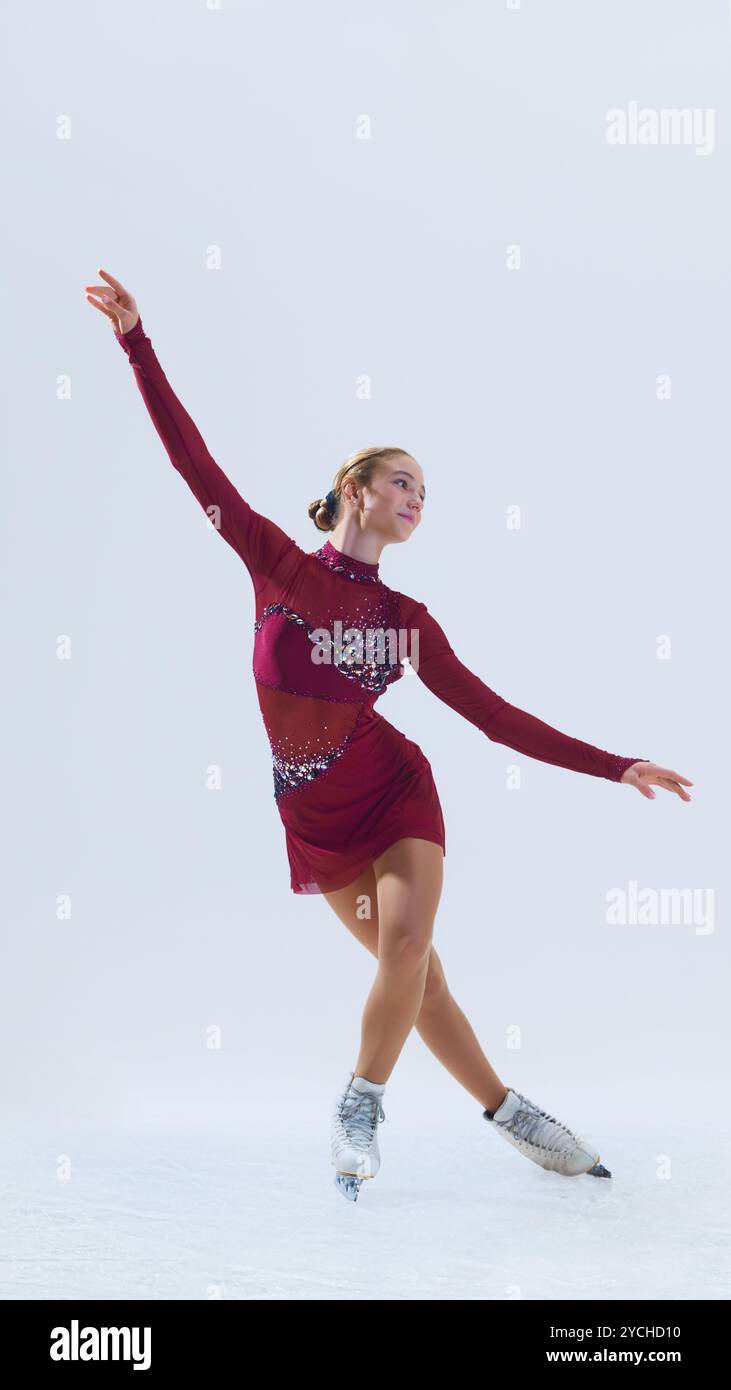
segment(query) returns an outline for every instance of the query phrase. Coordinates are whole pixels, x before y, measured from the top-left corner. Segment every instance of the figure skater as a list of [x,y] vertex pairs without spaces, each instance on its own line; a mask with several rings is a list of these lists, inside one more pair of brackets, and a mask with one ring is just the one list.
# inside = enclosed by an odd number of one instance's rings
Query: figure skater
[[[443,882],[445,824],[430,765],[420,748],[375,711],[375,702],[409,665],[431,691],[493,741],[549,764],[632,786],[651,800],[655,784],[689,802],[690,779],[646,759],[616,755],[560,732],[496,694],[459,660],[440,625],[421,602],[389,588],[379,576],[379,559],[386,544],[407,542],[421,523],[426,495],[423,470],[413,456],[398,447],[371,447],[352,454],[339,468],[329,491],[309,505],[309,516],[328,539],[308,553],[272,521],[249,506],[208,452],[203,438],[166,379],[132,296],[115,277],[100,268],[103,284],[86,286],[86,300],[106,316],[133,369],[139,390],[169,457],[215,526],[248,568],[255,594],[253,665],[257,694],[272,753],[274,796],[283,825],[293,893],[322,895],[338,917],[378,962],[362,1019],[360,1052],[334,1105],[331,1120],[331,1156],[337,1187],[355,1201],[362,1182],[379,1171],[378,1133],[385,1087],[412,1026],[455,1079],[477,1100],[497,1133],[541,1167],[569,1176],[585,1173],[610,1177],[595,1147],[498,1077],[449,988],[431,937]],[[474,618],[474,642],[482,642],[480,603],[466,593]]]

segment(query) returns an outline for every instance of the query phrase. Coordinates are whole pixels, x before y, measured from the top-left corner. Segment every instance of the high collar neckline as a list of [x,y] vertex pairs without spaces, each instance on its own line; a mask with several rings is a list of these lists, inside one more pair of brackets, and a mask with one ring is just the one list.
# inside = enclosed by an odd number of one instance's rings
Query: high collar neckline
[[332,570],[344,572],[354,577],[379,581],[379,563],[369,563],[348,555],[334,547],[328,539],[316,553]]

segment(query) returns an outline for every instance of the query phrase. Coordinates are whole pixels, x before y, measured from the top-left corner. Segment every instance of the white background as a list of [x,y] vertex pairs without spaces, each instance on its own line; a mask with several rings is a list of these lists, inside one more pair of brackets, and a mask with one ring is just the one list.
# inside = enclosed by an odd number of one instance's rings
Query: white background
[[[11,1203],[4,1296],[131,1296],[341,1297],[421,1297],[728,1297],[727,1210],[728,941],[721,850],[726,808],[726,556],[728,544],[729,10],[720,0],[495,3],[146,3],[53,5],[9,11],[5,362],[10,428],[5,500],[5,843],[1,1106],[11,1138],[3,1164]],[[376,965],[320,898],[293,895],[251,668],[253,597],[249,576],[170,465],[109,326],[83,295],[101,265],[131,288],[164,369],[216,458],[246,498],[310,551],[323,541],[305,511],[349,453],[368,444],[398,444],[420,459],[429,495],[418,536],[381,556],[384,581],[427,602],[463,661],[503,697],[568,733],[618,753],[654,759],[695,780],[690,804],[539,763],[491,742],[411,678],[392,688],[378,709],[422,747],[433,767],[446,819],[445,887],[434,936],[452,990],[502,1079],[596,1140],[614,1181],[549,1176],[500,1142],[469,1097],[412,1032],[386,1089],[381,1172],[352,1208],[332,1187],[328,1128],[333,1097],[357,1059],[361,1013]],[[714,147],[607,145],[606,113],[629,104],[714,110]],[[606,894],[635,882],[640,890],[695,890],[706,921],[610,926]],[[221,790],[206,789],[209,766],[221,767]],[[520,246],[521,269],[506,269],[509,246]]]

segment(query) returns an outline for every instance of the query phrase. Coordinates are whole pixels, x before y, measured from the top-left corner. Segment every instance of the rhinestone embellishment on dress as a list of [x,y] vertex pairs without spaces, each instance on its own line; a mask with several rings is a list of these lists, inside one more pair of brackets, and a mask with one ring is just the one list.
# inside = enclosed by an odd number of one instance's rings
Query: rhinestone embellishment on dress
[[367,573],[361,571],[347,563],[347,557],[343,556],[332,547],[330,542],[326,542],[321,548],[312,553],[335,573],[342,573],[348,578],[362,582],[379,584],[381,582],[377,574]]
[[306,627],[306,620],[282,602],[273,602],[264,608],[260,618],[254,622],[254,633],[260,630],[266,617],[275,612],[280,612],[289,620],[299,625]]
[[[342,642],[332,662],[333,667],[342,675],[359,683],[363,689],[371,693],[382,691],[388,682],[403,674],[400,661],[380,661],[375,658],[383,653],[385,648],[392,648],[382,637],[379,642],[377,630],[370,640],[361,633],[346,642]],[[304,628],[308,635],[319,630],[307,624],[307,620],[282,602],[273,602],[263,610],[261,616],[254,624],[254,633],[258,632],[269,615],[279,612],[289,621]]]
[[273,749],[274,796],[276,800],[288,792],[296,790],[307,782],[311,782],[329,769],[346,750],[350,741],[349,737],[336,748],[322,752],[316,756],[304,756],[300,753],[295,757],[285,757]]

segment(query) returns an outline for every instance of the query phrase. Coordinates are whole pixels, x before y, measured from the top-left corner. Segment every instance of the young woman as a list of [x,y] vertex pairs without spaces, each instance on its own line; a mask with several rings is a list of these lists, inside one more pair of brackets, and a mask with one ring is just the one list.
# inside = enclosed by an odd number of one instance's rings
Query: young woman
[[131,365],[147,408],[172,463],[249,571],[255,591],[254,668],[257,693],[273,756],[274,797],[284,826],[292,892],[320,894],[379,964],[363,1015],[360,1053],[334,1106],[331,1125],[332,1160],[339,1190],[355,1201],[362,1179],[376,1176],[380,1163],[377,1135],[385,1086],[412,1026],[455,1078],[477,1099],[498,1133],[541,1166],[569,1176],[586,1172],[609,1177],[595,1148],[497,1076],[449,989],[431,937],[442,887],[445,829],[430,764],[417,746],[375,711],[374,704],[389,684],[403,676],[405,658],[430,690],[492,740],[540,761],[632,786],[649,799],[656,784],[688,801],[689,779],[645,759],[615,755],[562,733],[499,696],[458,660],[443,630],[422,603],[384,585],[378,570],[383,546],[408,540],[421,522],[426,493],[421,466],[399,448],[369,448],[352,455],[338,470],[331,489],[308,508],[317,528],[332,535],[317,550],[305,552],[273,522],[252,509],[218,466],[163,373],[132,296],[115,277],[100,269],[104,284],[86,286],[87,300],[107,317]]

